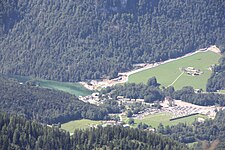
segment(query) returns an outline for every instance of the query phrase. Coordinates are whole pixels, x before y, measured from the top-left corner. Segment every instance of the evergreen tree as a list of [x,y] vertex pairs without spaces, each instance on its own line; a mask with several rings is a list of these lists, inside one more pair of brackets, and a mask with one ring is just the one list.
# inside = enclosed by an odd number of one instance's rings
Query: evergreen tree
[[149,79],[147,83],[148,86],[152,86],[155,87],[159,85],[157,82],[157,81],[156,77],[153,77]]

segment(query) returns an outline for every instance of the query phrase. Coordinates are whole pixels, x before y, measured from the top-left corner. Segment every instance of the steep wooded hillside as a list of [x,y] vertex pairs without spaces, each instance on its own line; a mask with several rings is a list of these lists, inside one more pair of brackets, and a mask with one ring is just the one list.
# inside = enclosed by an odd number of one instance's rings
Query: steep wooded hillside
[[57,123],[61,122],[62,123],[73,120],[85,118],[90,119],[96,120],[103,119],[107,118],[108,112],[103,108],[98,107],[94,105],[88,104],[81,101],[76,97],[66,93],[58,91],[29,86],[25,85],[21,85],[17,82],[13,81],[10,81],[0,77],[0,112],[7,112],[12,114],[16,114],[24,116],[30,119],[34,119],[43,123]]
[[158,0],[154,1],[146,0],[69,0],[65,1],[59,0],[28,0],[4,0],[0,2],[0,26],[1,30],[0,41],[0,72],[8,74],[30,75],[47,79],[51,79],[65,81],[76,81],[104,77],[108,76],[113,78],[119,72],[131,69],[133,63],[152,62],[159,61],[177,57],[200,48],[206,47],[212,44],[216,44],[219,48],[224,49],[225,41],[224,35],[225,33],[225,5],[224,0],[186,0],[182,1],[178,0]]
[[220,64],[214,67],[213,72],[213,73],[209,79],[207,85],[207,91],[212,92],[214,92],[218,90],[225,90],[225,53],[222,58],[220,60]]

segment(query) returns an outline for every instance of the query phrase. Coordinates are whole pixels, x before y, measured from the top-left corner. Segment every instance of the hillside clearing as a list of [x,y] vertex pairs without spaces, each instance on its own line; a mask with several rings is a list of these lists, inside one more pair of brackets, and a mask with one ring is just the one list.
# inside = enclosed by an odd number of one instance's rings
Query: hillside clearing
[[157,128],[161,122],[164,126],[170,125],[169,126],[178,124],[179,123],[184,123],[191,124],[198,118],[207,118],[206,116],[198,114],[199,115],[195,115],[187,117],[186,117],[179,119],[171,121],[169,121],[170,117],[171,119],[173,115],[171,113],[167,113],[163,112],[165,113],[159,113],[146,116],[142,119],[136,119],[135,117],[134,122],[135,122],[134,127],[137,127],[140,122],[141,124],[141,122],[151,126],[154,128]]
[[[158,81],[161,85],[166,87],[170,85],[171,85],[172,82],[175,89],[180,89],[184,86],[192,86],[197,89],[201,89],[205,90],[206,88],[207,81],[210,76],[212,72],[209,68],[210,67],[214,64],[217,64],[220,57],[221,56],[216,53],[211,51],[208,51],[204,52],[200,52],[190,56],[163,64],[160,65],[156,67],[138,72],[130,75],[129,78],[128,82],[131,83],[147,83],[148,79],[154,76],[156,77]],[[182,73],[180,69],[187,67],[193,67],[199,69],[204,73],[198,76],[192,76],[185,74],[187,73],[181,74]]]
[[83,120],[76,120],[65,123],[61,125],[61,128],[71,133],[73,133],[75,129],[83,129],[93,126],[100,124],[101,124],[101,121],[96,121],[85,119],[81,119]]

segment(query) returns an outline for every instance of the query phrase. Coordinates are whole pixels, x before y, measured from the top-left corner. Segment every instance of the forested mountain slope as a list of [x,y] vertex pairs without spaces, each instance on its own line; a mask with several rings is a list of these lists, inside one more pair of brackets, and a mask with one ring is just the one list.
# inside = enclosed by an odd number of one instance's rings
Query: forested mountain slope
[[78,149],[82,150],[99,149],[111,149],[109,150],[118,149],[124,149],[129,150],[138,149],[171,150],[187,150],[188,148],[184,145],[180,144],[177,142],[166,137],[163,137],[150,132],[136,129],[129,129],[117,126],[104,128],[100,127],[87,129],[83,131],[81,130],[76,130],[71,138],[68,132],[65,132],[54,127],[52,128],[38,124],[37,122],[26,120],[26,119],[14,116],[9,116],[5,114],[0,114],[0,149],[55,149],[73,150]]
[[96,120],[103,119],[107,118],[108,112],[103,108],[98,107],[94,105],[88,104],[81,101],[76,97],[66,93],[58,91],[48,89],[44,89],[25,85],[21,85],[17,82],[13,81],[10,81],[0,77],[0,112],[7,112],[12,114],[16,114],[24,116],[30,119],[34,119],[43,123],[57,123],[61,122],[61,123],[77,119],[81,119],[84,118]]
[[137,63],[159,61],[177,57],[200,48],[206,47],[212,44],[216,44],[220,49],[224,50],[225,40],[224,36],[225,32],[225,5],[224,0],[186,0],[182,1],[178,0],[158,0],[154,1],[146,0],[69,0],[65,1],[61,0],[9,0],[11,1],[4,0],[0,2],[0,38],[0,72],[3,73],[23,75],[30,75],[47,79],[51,79],[65,81],[78,81],[88,79],[98,78],[107,76],[112,77],[116,76],[118,72],[124,71],[132,68],[132,64]]
[[207,85],[207,91],[212,92],[214,92],[218,90],[225,90],[225,53],[222,58],[220,60],[220,64],[214,67],[213,72],[213,73],[209,79]]

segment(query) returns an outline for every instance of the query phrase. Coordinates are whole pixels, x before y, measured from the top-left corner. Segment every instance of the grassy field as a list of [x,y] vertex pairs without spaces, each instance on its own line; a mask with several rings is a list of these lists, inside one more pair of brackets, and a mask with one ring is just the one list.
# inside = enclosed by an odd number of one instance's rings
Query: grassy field
[[62,91],[78,96],[86,96],[92,94],[93,92],[87,89],[80,84],[79,83],[63,82],[48,80],[37,79],[35,78],[24,76],[4,76],[10,78],[14,78],[18,80],[20,82],[24,83],[30,80],[35,80],[38,84],[39,82],[39,87],[44,88],[48,88]]
[[[146,125],[151,125],[152,127],[157,128],[160,123],[161,123],[165,126],[169,125],[169,126],[178,124],[179,123],[185,123],[190,124],[194,122],[195,120],[196,119],[200,117],[203,118],[207,118],[206,116],[198,114],[198,115],[191,116],[175,120],[171,121],[168,120],[172,117],[172,114],[168,113],[156,113],[158,114],[154,114],[146,116],[142,119],[134,119],[135,125],[134,123],[134,127],[137,127],[138,124],[142,122],[143,123],[148,124]],[[128,119],[123,120],[126,121],[128,121]]]
[[[195,119],[199,118],[199,117],[203,118],[207,118],[206,116],[202,115],[196,115],[180,119],[175,120],[173,121],[169,121],[169,120],[172,116],[172,114],[166,113],[160,113],[156,114],[150,115],[142,119],[141,120],[137,119],[134,120],[135,124],[134,123],[133,127],[137,127],[139,123],[142,123],[140,122],[153,126],[151,127],[157,128],[160,123],[162,123],[164,126],[169,125],[175,125],[182,122],[183,123],[191,124],[192,123],[196,120]],[[83,120],[77,120],[68,122],[61,125],[61,128],[65,130],[70,132],[71,134],[76,129],[84,129],[89,127],[93,125],[97,125],[103,123],[100,121],[96,121],[85,119],[81,119]],[[123,116],[122,115],[124,123],[125,122],[128,122],[129,119],[127,117]]]
[[[210,51],[206,51],[208,52],[194,54],[194,55],[183,58],[175,61],[160,65],[160,66],[142,71],[131,75],[129,77],[128,82],[133,83],[147,83],[148,79],[154,76],[156,77],[158,82],[163,86],[167,87],[168,86],[176,80],[176,78],[177,80],[173,85],[176,89],[180,89],[184,86],[192,86],[197,89],[201,89],[205,90],[206,88],[207,81],[210,76],[212,72],[208,69],[211,65],[216,64],[218,64],[218,61],[220,57],[220,55]],[[203,74],[199,76],[188,76],[185,72],[182,76],[181,73],[182,73],[179,68],[184,68],[186,67],[193,67],[202,71],[203,71]],[[180,76],[181,74],[180,78],[178,80],[179,74]]]
[[68,122],[61,125],[61,128],[65,130],[71,132],[69,133],[73,133],[75,129],[84,129],[90,127],[90,125],[94,125],[101,124],[101,121],[96,121],[85,119],[81,119],[83,120],[77,120]]
[[225,94],[225,90],[219,90],[219,93]]

